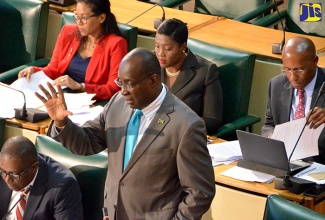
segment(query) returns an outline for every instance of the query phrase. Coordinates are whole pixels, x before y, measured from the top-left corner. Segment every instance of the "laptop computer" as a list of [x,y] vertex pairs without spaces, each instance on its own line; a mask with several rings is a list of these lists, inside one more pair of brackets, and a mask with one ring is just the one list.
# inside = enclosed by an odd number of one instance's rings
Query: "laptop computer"
[[[277,140],[265,137],[255,134],[239,130],[236,131],[242,153],[243,161],[239,161],[237,165],[242,166],[246,168],[268,173],[274,175],[278,176],[287,174],[288,166],[288,158],[284,142]],[[311,163],[300,161],[290,161],[290,174],[296,173],[310,166]]]

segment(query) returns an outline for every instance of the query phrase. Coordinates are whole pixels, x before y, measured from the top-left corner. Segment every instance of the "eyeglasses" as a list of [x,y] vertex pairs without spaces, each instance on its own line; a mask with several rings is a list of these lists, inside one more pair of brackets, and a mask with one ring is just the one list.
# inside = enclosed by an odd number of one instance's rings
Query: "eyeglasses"
[[31,165],[26,168],[21,172],[18,174],[14,174],[10,172],[8,173],[2,170],[0,170],[0,174],[4,179],[8,176],[9,176],[13,179],[19,179],[21,175],[22,175],[28,171],[28,169],[32,167],[32,165],[37,161],[34,161]]
[[282,73],[287,74],[294,74],[292,73],[297,74],[304,74],[305,70],[303,69],[284,69],[283,68]]
[[76,22],[81,21],[82,24],[87,24],[87,20],[91,17],[99,16],[95,14],[88,16],[83,16],[81,17],[76,14],[73,15],[75,16],[73,16]]
[[139,84],[139,83],[152,75],[154,74],[150,74],[148,75],[147,75],[141,79],[134,83],[124,83],[118,80],[121,80],[118,78],[117,77],[114,81],[118,87],[119,87],[125,90],[132,91],[137,84]]

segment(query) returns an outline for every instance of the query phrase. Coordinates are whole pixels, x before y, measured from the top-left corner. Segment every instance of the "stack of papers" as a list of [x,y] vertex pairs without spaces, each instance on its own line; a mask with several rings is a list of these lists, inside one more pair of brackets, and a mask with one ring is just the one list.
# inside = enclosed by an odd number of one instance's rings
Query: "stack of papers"
[[318,184],[325,184],[325,165],[314,162],[312,165],[296,174],[294,177],[296,177],[314,182],[315,182]]
[[[26,77],[18,79],[9,86],[22,92],[19,92],[4,86],[0,86],[0,103],[7,103],[1,107],[0,112],[0,117],[7,118],[14,118],[15,114],[14,108],[22,108],[24,104],[24,94],[26,98],[26,108],[35,108],[41,110],[46,111],[46,109],[43,105],[42,101],[39,100],[35,94],[36,91],[41,95],[45,97],[43,93],[38,87],[39,84],[43,85],[44,88],[48,89],[47,82],[52,83],[54,81],[47,77],[43,71],[38,72],[33,74],[30,81],[28,82]],[[72,112],[73,114],[88,113],[90,112],[90,105],[96,101],[91,99],[95,96],[95,94],[79,93],[65,93],[64,95],[68,110]]]
[[222,175],[230,177],[236,179],[244,181],[255,182],[269,183],[272,182],[275,176],[264,173],[258,171],[254,171],[249,169],[242,168],[242,167],[235,166],[221,173]]
[[206,145],[208,146],[209,153],[211,157],[213,166],[219,165],[222,164],[229,164],[241,158],[242,158],[242,153],[240,149],[239,142],[237,141],[228,141],[230,142],[226,142],[215,144],[210,144]]

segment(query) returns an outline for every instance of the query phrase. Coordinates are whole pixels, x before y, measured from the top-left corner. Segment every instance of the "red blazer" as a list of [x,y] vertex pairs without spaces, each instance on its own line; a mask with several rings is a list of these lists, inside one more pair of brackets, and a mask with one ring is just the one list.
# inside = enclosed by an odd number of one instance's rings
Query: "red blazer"
[[[120,88],[116,85],[114,81],[117,77],[119,65],[122,59],[127,53],[127,43],[125,39],[119,36],[111,34],[109,36],[99,41],[97,44],[86,71],[85,80],[85,92],[97,94],[94,98],[98,101],[110,99]],[[77,39],[77,25],[64,25],[58,37],[53,53],[51,61],[45,68],[38,67],[34,67],[34,72],[42,70],[52,79],[56,79],[60,76],[64,75],[73,57],[77,51],[81,41]]]

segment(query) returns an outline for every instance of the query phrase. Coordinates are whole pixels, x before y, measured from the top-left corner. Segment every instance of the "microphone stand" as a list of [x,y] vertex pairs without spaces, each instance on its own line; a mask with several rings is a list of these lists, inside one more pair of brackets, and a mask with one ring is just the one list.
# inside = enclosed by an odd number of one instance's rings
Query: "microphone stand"
[[272,46],[272,53],[275,54],[281,54],[282,52],[283,47],[285,43],[285,28],[282,21],[279,10],[277,4],[276,0],[274,0],[275,6],[278,16],[281,26],[283,30],[283,38],[281,43],[280,44],[278,43],[273,43]]
[[[312,186],[316,184],[315,183],[310,181],[304,180],[299,178],[291,177],[290,161],[296,148],[299,141],[307,124],[309,119],[313,112],[319,99],[325,92],[325,83],[324,81],[321,87],[316,100],[313,106],[309,116],[306,120],[306,121],[300,134],[288,159],[288,165],[287,174],[283,177],[277,177],[275,184],[275,188],[280,189],[287,189],[291,192],[298,194],[306,190]],[[276,182],[280,180],[280,183]]]
[[32,187],[32,185],[30,185],[26,187],[25,190],[26,191],[21,192],[19,200],[15,203],[12,207],[6,214],[2,219],[3,220],[4,220],[13,209],[20,201],[22,199],[26,196],[27,196],[27,194],[31,191]]
[[163,11],[163,14],[161,19],[155,18],[154,21],[154,28],[157,29],[160,24],[165,20],[165,13],[164,9],[161,5],[157,4],[154,4],[153,6],[141,13],[132,19],[125,23],[126,24],[128,24],[134,20],[147,12],[153,8],[157,6],[160,6]]

